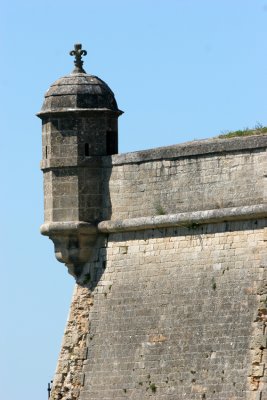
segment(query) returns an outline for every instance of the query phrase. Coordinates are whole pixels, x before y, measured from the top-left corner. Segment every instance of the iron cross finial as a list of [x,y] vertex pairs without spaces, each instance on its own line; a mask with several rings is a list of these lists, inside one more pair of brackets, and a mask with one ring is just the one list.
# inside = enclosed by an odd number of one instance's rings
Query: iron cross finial
[[72,56],[75,56],[75,60],[74,61],[75,67],[73,71],[73,73],[85,73],[85,71],[82,66],[83,66],[82,56],[85,55],[83,56],[87,55],[87,51],[82,49],[82,45],[80,44],[74,44],[74,50],[70,51],[70,53],[68,53]]

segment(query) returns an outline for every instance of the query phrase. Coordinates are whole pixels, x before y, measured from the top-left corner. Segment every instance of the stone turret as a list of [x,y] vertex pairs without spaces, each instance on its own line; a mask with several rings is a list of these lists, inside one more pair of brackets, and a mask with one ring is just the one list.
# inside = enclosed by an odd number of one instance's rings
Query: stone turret
[[71,274],[78,276],[83,264],[88,261],[97,236],[97,223],[101,220],[103,195],[102,180],[102,157],[118,153],[118,117],[123,113],[118,108],[114,95],[106,83],[97,77],[86,73],[83,68],[82,55],[87,55],[80,44],[76,44],[70,54],[75,56],[75,67],[72,73],[57,80],[46,93],[43,105],[38,115],[42,121],[42,155],[41,168],[44,174],[45,212],[45,223],[41,227],[41,233],[48,236],[53,240],[57,259],[67,265]]

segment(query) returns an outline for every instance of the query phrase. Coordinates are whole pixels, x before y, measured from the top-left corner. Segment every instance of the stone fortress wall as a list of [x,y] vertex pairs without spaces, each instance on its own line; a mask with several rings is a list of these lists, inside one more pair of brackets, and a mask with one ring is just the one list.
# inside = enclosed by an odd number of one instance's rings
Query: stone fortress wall
[[267,400],[266,369],[267,262],[266,245],[267,236],[266,217],[267,135],[240,138],[206,140],[152,150],[103,157],[102,166],[103,203],[102,208],[103,221],[98,224],[99,235],[90,261],[84,267],[76,286],[56,372],[51,400],[166,399]]

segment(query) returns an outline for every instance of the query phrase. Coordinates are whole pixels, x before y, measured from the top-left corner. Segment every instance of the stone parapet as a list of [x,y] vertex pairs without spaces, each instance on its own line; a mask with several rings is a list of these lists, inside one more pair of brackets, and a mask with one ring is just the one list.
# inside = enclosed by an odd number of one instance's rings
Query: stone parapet
[[253,150],[267,147],[267,135],[258,135],[253,136],[237,137],[226,139],[222,139],[216,138],[192,141],[179,144],[140,151],[114,155],[112,158],[112,165],[121,165],[133,163],[139,163],[163,159],[170,159],[184,157],[199,156],[207,154],[230,152],[252,149]]
[[265,203],[267,198],[267,159],[266,155],[267,145],[267,135],[259,136],[238,138],[205,140],[151,150],[112,156],[103,158],[103,181],[106,192],[103,197],[103,219],[120,220],[134,218],[165,215],[208,210],[251,206]]

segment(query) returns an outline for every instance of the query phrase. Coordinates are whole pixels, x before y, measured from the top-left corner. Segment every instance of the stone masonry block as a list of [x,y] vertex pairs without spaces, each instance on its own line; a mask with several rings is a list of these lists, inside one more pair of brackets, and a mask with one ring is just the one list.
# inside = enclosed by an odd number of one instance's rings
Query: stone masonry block
[[267,335],[257,335],[252,339],[250,348],[253,349],[262,349],[266,348],[267,342]]

